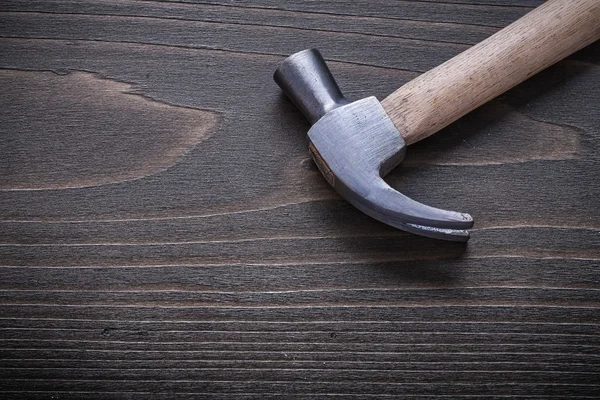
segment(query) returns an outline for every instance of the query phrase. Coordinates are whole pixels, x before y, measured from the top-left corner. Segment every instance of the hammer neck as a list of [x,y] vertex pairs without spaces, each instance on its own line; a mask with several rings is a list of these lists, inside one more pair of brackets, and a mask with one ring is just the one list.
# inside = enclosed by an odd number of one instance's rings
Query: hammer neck
[[300,110],[307,119],[313,124],[330,111],[350,103],[342,94],[330,71],[318,50],[310,49],[295,54],[287,58],[275,72],[274,79],[283,91]]

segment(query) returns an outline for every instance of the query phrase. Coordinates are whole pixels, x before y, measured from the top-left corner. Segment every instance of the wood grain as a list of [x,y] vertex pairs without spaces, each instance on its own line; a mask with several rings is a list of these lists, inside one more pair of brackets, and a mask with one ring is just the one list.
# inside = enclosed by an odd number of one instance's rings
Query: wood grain
[[[5,70],[0,72],[1,85],[6,88],[0,106],[5,112],[1,135],[9,138],[0,150],[6,157],[1,170],[0,190],[34,190],[75,188],[107,184],[141,178],[169,168],[184,154],[214,132],[217,120],[216,113],[172,106],[126,92],[133,89],[128,85],[102,79],[92,74],[81,72],[30,72]],[[82,130],[97,133],[93,135],[81,135]],[[30,122],[26,127],[22,123],[23,119]]]
[[543,2],[535,0],[473,0],[289,2],[258,0],[227,2],[106,0],[6,1],[0,3],[0,127],[3,139],[0,154],[0,398],[132,399],[422,398],[596,398],[600,388],[600,239],[599,129],[600,45],[594,43],[412,147],[404,163],[389,175],[389,184],[431,205],[470,212],[477,222],[468,246],[444,243],[400,232],[362,215],[334,194],[309,158],[305,136],[308,124],[272,82],[272,72],[285,56],[309,46],[321,49],[347,98],[386,97],[390,91],[481,41]]

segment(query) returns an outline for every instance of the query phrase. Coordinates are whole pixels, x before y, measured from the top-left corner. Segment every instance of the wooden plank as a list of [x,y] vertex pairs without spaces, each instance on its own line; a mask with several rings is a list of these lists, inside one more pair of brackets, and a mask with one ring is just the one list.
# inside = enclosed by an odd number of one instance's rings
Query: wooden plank
[[233,398],[240,399],[305,398],[597,398],[600,370],[599,304],[600,216],[598,88],[600,84],[600,47],[598,42],[534,77],[409,150],[407,160],[387,178],[391,185],[428,204],[471,212],[477,222],[469,245],[443,243],[397,231],[362,215],[333,193],[308,157],[305,135],[309,125],[273,84],[271,74],[284,56],[307,47],[320,47],[348,98],[384,97],[405,82],[480,41],[541,3],[537,0],[477,0],[276,2],[269,0],[224,2],[109,0],[7,1],[0,4],[0,248],[0,398]]

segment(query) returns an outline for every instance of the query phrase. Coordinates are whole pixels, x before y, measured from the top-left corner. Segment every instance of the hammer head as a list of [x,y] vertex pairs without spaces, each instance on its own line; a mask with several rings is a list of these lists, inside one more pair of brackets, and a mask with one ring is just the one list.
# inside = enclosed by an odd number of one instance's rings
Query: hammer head
[[470,215],[431,207],[415,201],[395,190],[384,181],[383,177],[403,160],[406,152],[406,145],[402,136],[375,97],[370,97],[351,103],[345,99],[319,52],[315,48],[294,54],[287,58],[276,71],[274,77],[276,82],[313,125],[308,133],[310,142],[309,149],[314,160],[329,183],[348,201],[360,210],[378,220],[399,229],[425,236],[454,241],[466,241],[469,237],[468,229],[474,224]]

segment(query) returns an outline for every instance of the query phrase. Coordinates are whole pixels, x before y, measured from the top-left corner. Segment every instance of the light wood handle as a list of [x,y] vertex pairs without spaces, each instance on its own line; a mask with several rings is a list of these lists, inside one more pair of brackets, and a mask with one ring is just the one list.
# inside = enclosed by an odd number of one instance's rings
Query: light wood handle
[[431,135],[476,108],[547,67],[600,38],[600,0],[550,0],[492,36],[437,67],[423,74],[401,87],[381,102],[384,108],[409,145]]

